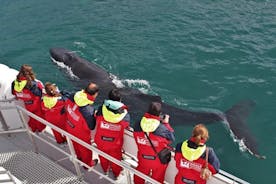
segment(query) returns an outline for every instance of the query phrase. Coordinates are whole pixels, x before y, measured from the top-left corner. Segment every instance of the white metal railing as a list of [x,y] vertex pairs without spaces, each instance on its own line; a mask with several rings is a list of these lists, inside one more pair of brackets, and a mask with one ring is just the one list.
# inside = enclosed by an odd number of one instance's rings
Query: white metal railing
[[[56,126],[28,111],[25,108],[18,105],[11,105],[9,106],[0,106],[0,111],[4,110],[13,109],[17,109],[21,119],[22,123],[25,128],[20,130],[7,130],[3,132],[0,132],[0,135],[5,133],[6,134],[21,132],[27,132],[34,146],[34,150],[38,153],[38,148],[34,139],[34,137],[42,141],[47,144],[56,149],[68,157],[73,163],[77,174],[80,179],[82,179],[82,174],[80,169],[80,165],[87,167],[89,172],[91,171],[97,174],[113,183],[117,182],[116,181],[100,172],[77,159],[75,152],[73,147],[72,140],[82,145],[116,164],[123,167],[128,180],[130,178],[129,174],[134,174],[144,179],[149,182],[154,184],[158,184],[159,182],[133,168],[128,164],[122,161],[120,161],[115,158],[96,148],[96,147],[85,142],[72,135]],[[25,118],[24,119],[23,113],[35,119],[58,132],[66,136],[68,145],[69,147],[70,153],[68,153],[62,149],[58,147],[53,143],[49,142],[30,130]],[[130,183],[130,181],[127,182]],[[5,101],[0,101],[3,102]]]
[[[22,132],[26,132],[31,140],[34,146],[34,150],[38,153],[38,148],[34,139],[34,137],[40,140],[54,148],[68,157],[73,163],[77,174],[79,178],[82,178],[82,174],[79,166],[82,165],[87,167],[89,172],[91,171],[97,174],[106,179],[112,183],[116,182],[111,178],[98,171],[92,167],[90,167],[81,161],[77,159],[74,150],[72,143],[72,140],[82,145],[96,153],[108,159],[124,168],[126,173],[128,183],[130,183],[130,174],[134,174],[152,183],[160,183],[148,176],[138,171],[132,167],[127,163],[123,161],[120,161],[105,153],[98,149],[94,146],[90,145],[56,126],[43,119],[28,111],[24,108],[18,105],[10,105],[14,99],[9,99],[7,100],[0,100],[0,104],[5,103],[5,104],[9,103],[9,105],[0,106],[0,120],[5,131],[0,131],[0,135],[3,134],[17,133]],[[59,147],[54,144],[49,142],[40,136],[30,130],[27,124],[26,120],[23,115],[26,115],[30,116],[44,124],[62,134],[66,136],[70,153],[68,153]],[[220,169],[219,173],[214,175],[207,183],[210,184],[215,184],[219,183],[228,184],[247,184],[249,183],[224,171]],[[9,130],[8,126],[2,116],[2,110],[8,110],[11,109],[16,109],[20,116],[21,122],[24,128],[18,129]],[[173,171],[167,169],[167,173],[174,178],[169,179],[169,183],[173,183],[174,179],[175,169],[172,169]],[[131,153],[125,152],[126,155],[136,161],[137,161],[136,157],[132,155],[134,150],[127,150],[133,152]],[[132,136],[132,132],[125,131],[125,136],[130,137]]]

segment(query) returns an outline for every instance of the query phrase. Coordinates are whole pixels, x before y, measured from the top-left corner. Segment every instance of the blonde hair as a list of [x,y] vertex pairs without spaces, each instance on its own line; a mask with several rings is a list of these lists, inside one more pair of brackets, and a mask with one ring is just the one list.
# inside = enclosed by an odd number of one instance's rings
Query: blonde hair
[[209,139],[209,135],[208,130],[205,125],[201,124],[197,124],[193,129],[192,133],[192,137],[195,139],[195,143],[198,145],[200,144],[203,139],[205,142]]

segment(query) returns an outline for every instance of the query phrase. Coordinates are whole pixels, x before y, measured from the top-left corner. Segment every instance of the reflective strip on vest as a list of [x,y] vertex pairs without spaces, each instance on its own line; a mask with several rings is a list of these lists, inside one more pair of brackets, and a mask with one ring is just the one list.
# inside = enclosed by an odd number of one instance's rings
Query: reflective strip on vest
[[127,111],[125,108],[124,111],[122,114],[116,114],[111,111],[110,112],[104,104],[102,107],[102,111],[104,119],[109,122],[112,123],[118,123],[123,120],[123,119],[127,113]]
[[81,107],[88,105],[90,105],[94,103],[95,102],[90,100],[87,98],[87,94],[83,91],[85,90],[80,90],[82,91],[78,91],[74,96],[74,100],[77,105]]
[[76,105],[70,106],[72,105],[68,105],[66,108],[66,109],[68,113],[67,112],[68,116],[69,116],[76,122],[78,122],[79,121],[81,117],[79,116],[82,114],[78,113],[78,106]]
[[160,121],[156,119],[143,117],[140,123],[141,127],[144,132],[154,132],[160,124]]
[[20,92],[17,92],[15,93],[16,97],[22,99],[23,100],[27,100],[32,98],[31,94],[27,93],[24,93],[24,91]]
[[183,157],[190,161],[192,161],[196,160],[203,154],[206,149],[206,145],[202,146],[199,146],[199,147],[195,149],[188,147],[188,140],[187,140],[182,143],[181,150]]
[[22,91],[26,85],[27,84],[27,80],[17,81],[16,79],[14,82],[14,90],[17,92],[22,92]]
[[43,99],[44,106],[48,108],[49,109],[50,109],[55,106],[58,101],[58,99],[61,97],[54,97],[44,96]]

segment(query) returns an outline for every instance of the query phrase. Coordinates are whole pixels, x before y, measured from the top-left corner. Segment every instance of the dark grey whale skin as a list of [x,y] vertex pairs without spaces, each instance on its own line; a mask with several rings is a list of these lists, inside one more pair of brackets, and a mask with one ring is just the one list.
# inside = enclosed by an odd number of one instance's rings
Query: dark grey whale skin
[[[255,137],[250,132],[247,126],[246,121],[249,114],[255,106],[255,103],[251,100],[245,100],[233,105],[230,109],[225,112],[215,111],[217,112],[199,111],[178,108],[163,102],[160,96],[156,96],[145,94],[136,89],[128,87],[120,88],[119,89],[122,95],[123,101],[128,107],[132,120],[138,120],[137,118],[142,116],[144,112],[146,112],[149,104],[153,101],[157,101],[162,103],[162,112],[170,115],[170,123],[173,127],[185,125],[194,125],[200,123],[207,124],[221,122],[226,122],[233,133],[236,139],[243,140],[249,153],[259,158],[265,158],[264,156],[260,156],[257,147],[257,143]],[[82,88],[90,82],[94,82],[99,85],[100,92],[95,103],[102,103],[103,100],[107,98],[107,95],[110,90],[116,87],[111,78],[109,73],[99,66],[80,57],[75,52],[62,48],[51,48],[50,51],[51,58],[66,65],[66,66],[70,67],[74,75],[76,75],[79,79],[75,81],[78,87]]]

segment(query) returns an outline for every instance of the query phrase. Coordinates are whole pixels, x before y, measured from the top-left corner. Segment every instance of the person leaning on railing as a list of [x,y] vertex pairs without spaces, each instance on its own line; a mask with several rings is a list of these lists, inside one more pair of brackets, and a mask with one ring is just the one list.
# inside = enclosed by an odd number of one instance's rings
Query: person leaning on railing
[[[123,140],[124,132],[125,128],[129,127],[130,117],[129,112],[128,114],[127,106],[121,102],[121,95],[118,89],[112,89],[109,93],[108,98],[104,101],[103,105],[99,107],[96,116],[96,131],[94,140],[98,148],[106,153],[119,160],[122,160],[122,152]],[[114,163],[99,155],[100,163],[104,172],[104,173],[108,174],[109,169],[111,169],[113,173],[116,180],[120,174],[123,168]]]
[[[134,136],[138,149],[137,157],[138,159],[138,165],[136,169],[144,174],[149,175],[154,179],[162,183],[164,182],[165,172],[167,168],[168,163],[161,163],[160,157],[156,154],[165,148],[170,148],[169,144],[173,142],[175,139],[174,135],[174,131],[171,127],[169,123],[169,115],[165,115],[165,117],[160,117],[161,111],[161,103],[157,102],[152,102],[149,106],[149,108],[140,121],[136,122],[134,129]],[[145,180],[134,174],[134,184],[144,184]],[[169,154],[169,162],[171,156]]]
[[[45,90],[46,94],[42,96],[42,101],[41,106],[44,119],[58,127],[66,131],[66,130],[65,126],[66,122],[65,103],[67,99],[68,98],[61,93],[56,85],[46,81],[45,86]],[[58,132],[52,129],[54,135],[57,143],[61,144],[66,142],[66,137],[61,134]]]
[[[94,83],[89,83],[87,87],[84,89],[72,94],[66,102],[66,116],[67,114],[66,128],[69,133],[80,139],[88,144],[91,144],[91,132],[95,127],[95,121],[94,114],[95,110],[93,104],[98,94],[99,90],[98,86]],[[85,163],[91,167],[96,165],[98,161],[97,159],[92,160],[92,151],[89,149],[79,144],[74,141],[72,141],[78,159]]]
[[195,184],[205,184],[207,179],[213,174],[217,173],[219,171],[220,163],[213,149],[209,146],[207,149],[206,142],[209,138],[209,134],[207,128],[202,124],[198,124],[193,128],[192,135],[189,139],[179,143],[176,145],[175,156],[176,165],[178,172],[175,178],[175,184],[184,184],[188,183]]
[[[44,87],[41,81],[37,80],[31,66],[25,64],[23,65],[22,65],[18,74],[16,78],[12,83],[12,94],[16,96],[16,99],[23,101],[26,109],[31,112],[40,117],[42,117],[41,104],[42,91]],[[40,132],[44,130],[46,126],[35,119],[31,117],[29,118],[28,124],[32,131],[35,132]]]

